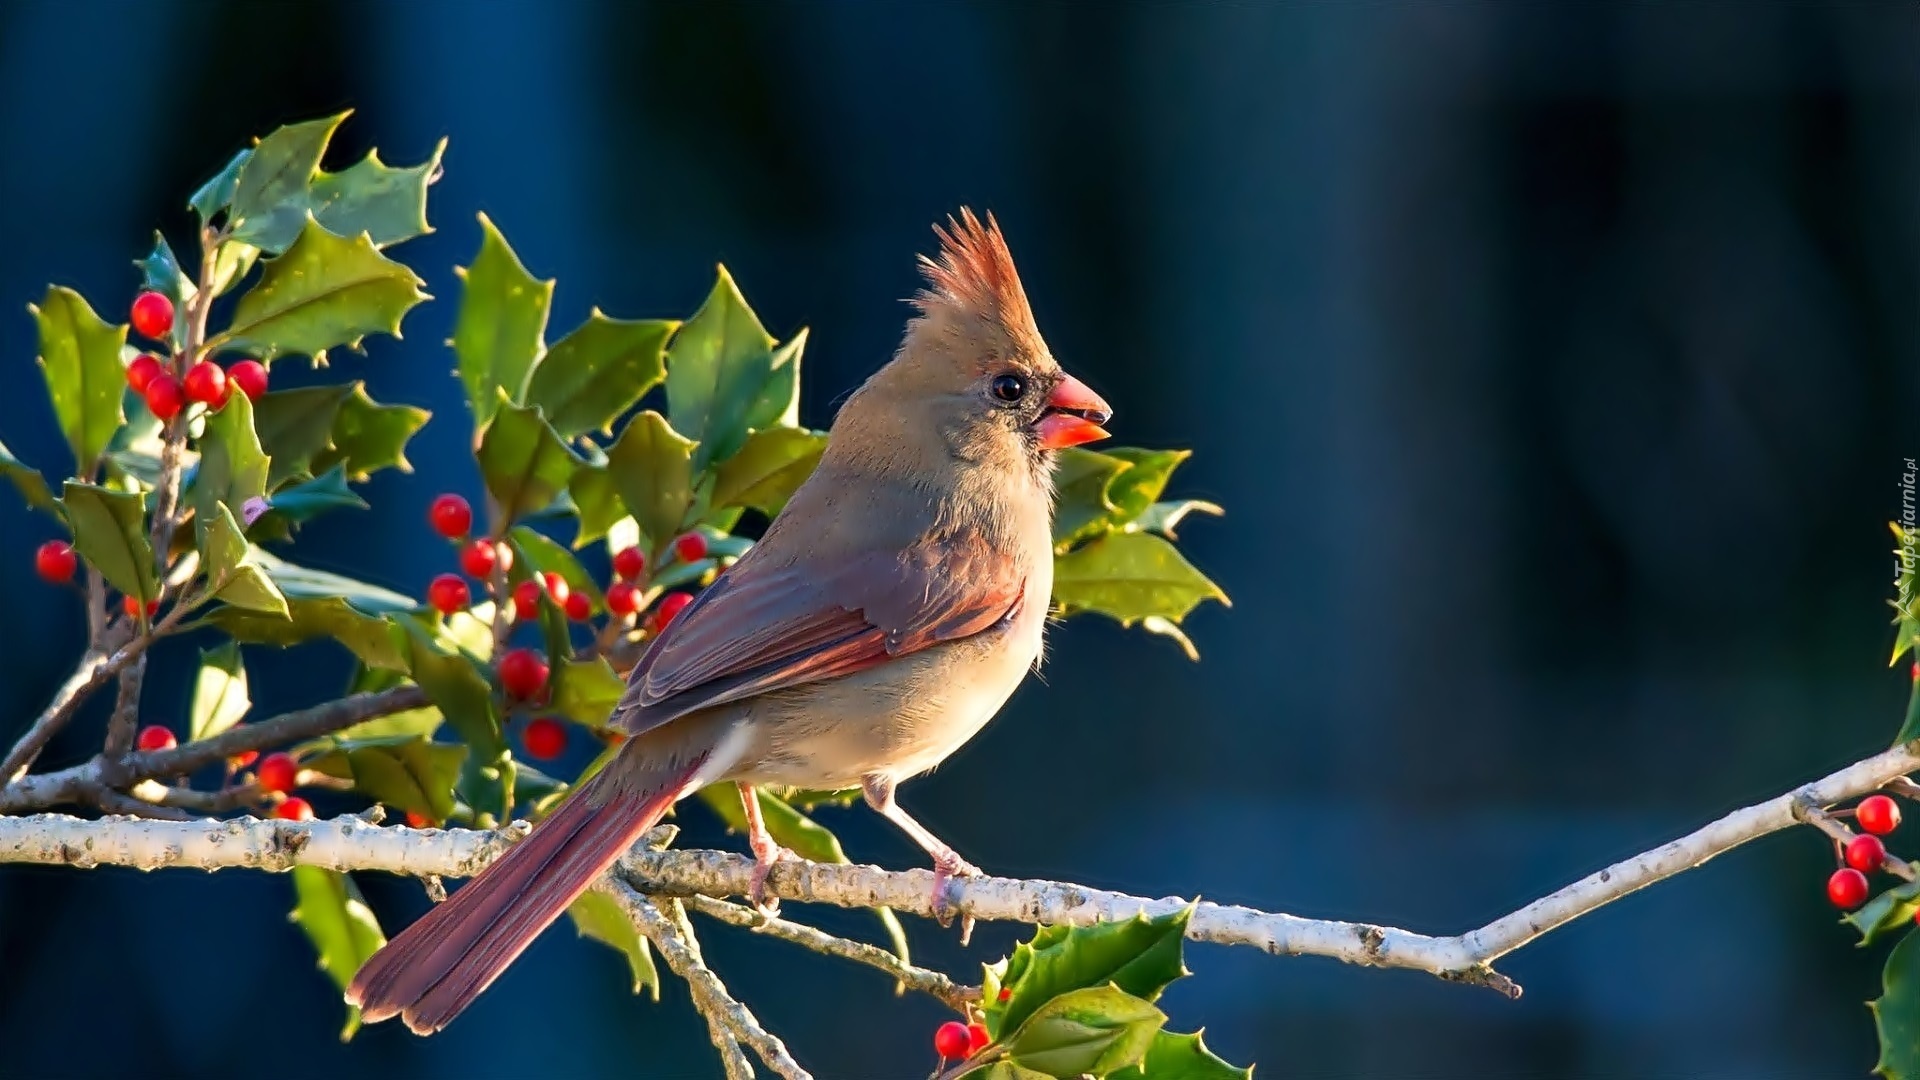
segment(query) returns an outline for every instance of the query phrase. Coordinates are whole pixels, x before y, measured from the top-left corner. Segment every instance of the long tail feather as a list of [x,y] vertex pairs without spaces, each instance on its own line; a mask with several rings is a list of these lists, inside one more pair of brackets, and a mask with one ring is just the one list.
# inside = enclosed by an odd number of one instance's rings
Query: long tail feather
[[663,816],[703,763],[698,758],[677,769],[636,779],[617,758],[559,807],[522,842],[389,943],[362,967],[347,990],[347,1001],[360,1007],[367,1023],[400,1015],[409,1029],[423,1036],[444,1028],[499,976],[593,881]]

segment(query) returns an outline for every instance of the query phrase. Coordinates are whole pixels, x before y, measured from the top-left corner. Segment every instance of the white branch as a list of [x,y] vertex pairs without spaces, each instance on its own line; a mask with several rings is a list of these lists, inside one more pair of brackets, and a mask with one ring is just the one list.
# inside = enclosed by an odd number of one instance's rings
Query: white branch
[[[1276,955],[1317,955],[1368,966],[1412,969],[1518,996],[1519,988],[1488,965],[1546,932],[1657,881],[1679,874],[1737,846],[1798,823],[1796,807],[1823,807],[1865,794],[1920,768],[1920,742],[1889,750],[1767,801],[1735,811],[1694,832],[1594,873],[1481,928],[1457,936],[1438,937],[1370,924],[1308,919],[1244,907],[1198,903],[1187,936],[1196,941],[1252,946]],[[305,824],[250,819],[180,822],[111,817],[92,822],[60,815],[0,817],[0,862],[216,869],[239,866],[281,871],[296,865],[453,877],[470,877],[527,828],[521,822],[495,832],[377,827],[352,817]],[[1173,911],[1189,903],[1179,898],[1148,899],[1061,882],[983,877],[950,882],[949,908],[979,919],[1051,924],[1077,924]],[[850,907],[882,906],[931,917],[933,876],[928,870],[888,871],[868,866],[781,862],[768,875],[767,894],[786,900]],[[619,873],[640,892],[656,895],[745,896],[750,886],[751,860],[719,851],[642,849],[624,859]]]

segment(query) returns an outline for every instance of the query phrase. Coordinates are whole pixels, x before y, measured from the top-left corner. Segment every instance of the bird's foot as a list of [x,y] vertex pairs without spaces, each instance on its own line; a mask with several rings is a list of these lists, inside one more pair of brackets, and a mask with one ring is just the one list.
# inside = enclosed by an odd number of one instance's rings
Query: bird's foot
[[[935,854],[934,881],[932,891],[932,907],[934,917],[943,928],[952,924],[954,914],[948,892],[949,883],[956,878],[984,876],[983,871],[954,852],[949,850]],[[973,917],[963,914],[960,920],[960,936],[963,947],[969,942],[974,925]]]
[[751,875],[748,897],[754,907],[763,917],[770,918],[777,916],[779,909],[779,898],[766,896],[766,881],[775,864],[788,860],[798,861],[799,857],[789,849],[769,841],[767,845],[752,844],[755,862]]

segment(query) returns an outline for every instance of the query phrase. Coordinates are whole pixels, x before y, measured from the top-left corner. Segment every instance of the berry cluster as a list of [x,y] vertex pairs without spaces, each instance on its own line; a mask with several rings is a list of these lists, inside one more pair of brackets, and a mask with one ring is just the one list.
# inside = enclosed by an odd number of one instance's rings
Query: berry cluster
[[1872,891],[1867,875],[1886,867],[1890,855],[1881,837],[1893,832],[1900,824],[1901,814],[1898,804],[1888,795],[1876,794],[1864,799],[1850,811],[1844,811],[1835,816],[1851,815],[1863,832],[1852,836],[1840,846],[1840,855],[1845,864],[1830,875],[1827,882],[1827,895],[1831,903],[1843,910],[1853,910],[1865,903]]
[[[473,536],[475,516],[470,502],[456,493],[442,493],[431,501],[426,515],[432,530],[457,546],[460,572],[441,573],[428,582],[426,604],[446,617],[469,610],[480,599],[491,599],[511,613],[514,626],[537,623],[549,605],[570,621],[596,630],[596,649],[604,654],[610,645],[623,639],[638,641],[661,633],[693,600],[685,590],[650,593],[646,585],[648,559],[640,549],[629,546],[611,553],[613,577],[604,591],[604,624],[592,627],[596,612],[593,597],[586,587],[576,588],[563,573],[552,570],[537,571],[509,586],[507,582],[516,557],[512,544],[497,536]],[[501,652],[494,667],[499,686],[508,705],[538,707],[548,702],[551,670],[547,658],[534,648],[516,647]],[[530,720],[521,731],[521,741],[529,758],[549,761],[565,752],[568,729],[557,720],[541,717]],[[669,562],[691,565],[709,557],[711,549],[706,535],[690,531],[669,544]]]
[[[144,400],[150,412],[162,422],[172,421],[190,404],[198,404],[215,411],[224,405],[235,387],[251,400],[256,400],[268,390],[268,372],[264,365],[253,359],[240,360],[227,369],[210,359],[197,359],[180,371],[189,358],[176,352],[169,360],[144,352],[129,362],[124,373],[129,387]],[[157,292],[145,292],[136,297],[129,317],[135,331],[151,340],[166,341],[174,326],[175,311],[171,299]]]
[[942,1060],[962,1060],[977,1054],[991,1043],[991,1038],[984,1024],[976,1022],[946,1021],[936,1029],[933,1042],[936,1052]]

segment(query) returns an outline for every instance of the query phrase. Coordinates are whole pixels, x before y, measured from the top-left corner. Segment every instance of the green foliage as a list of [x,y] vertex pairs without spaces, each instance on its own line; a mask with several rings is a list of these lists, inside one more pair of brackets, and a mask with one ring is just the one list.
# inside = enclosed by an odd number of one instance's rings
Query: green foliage
[[1142,1061],[1112,1074],[1112,1080],[1251,1080],[1253,1069],[1235,1067],[1219,1057],[1206,1047],[1200,1033],[1180,1034],[1162,1030],[1156,1034]]
[[1885,934],[1912,926],[1916,916],[1920,911],[1920,882],[1907,882],[1899,886],[1885,890],[1855,911],[1847,915],[1843,920],[1861,934],[1861,946],[1866,946]]
[[[724,269],[691,317],[614,318],[597,309],[550,346],[545,342],[555,283],[531,275],[494,223],[480,217],[478,250],[461,277],[451,348],[472,416],[473,465],[488,497],[473,532],[508,545],[511,583],[554,572],[590,604],[584,626],[550,603],[524,623],[481,581],[471,609],[444,616],[375,581],[301,565],[287,554],[300,526],[329,511],[367,507],[358,486],[383,469],[410,471],[406,447],[431,417],[415,406],[377,402],[356,378],[191,406],[165,426],[126,387],[127,327],[106,323],[78,293],[55,286],[33,310],[50,403],[76,462],[60,493],[0,444],[0,471],[28,503],[62,518],[80,557],[121,593],[171,603],[168,625],[206,635],[189,707],[189,739],[208,740],[244,721],[252,704],[240,646],[334,641],[357,659],[352,694],[417,686],[428,704],[293,747],[304,769],[357,796],[429,819],[485,825],[547,810],[615,752],[615,742],[577,777],[550,776],[515,759],[505,726],[530,714],[563,717],[599,734],[626,687],[612,660],[630,660],[655,632],[646,612],[670,591],[702,589],[755,542],[732,532],[747,513],[776,516],[819,464],[829,436],[800,426],[800,375],[808,331],[774,338]],[[135,263],[139,286],[170,296],[178,309],[170,340],[150,347],[176,375],[206,356],[311,357],[316,364],[374,334],[398,338],[406,315],[428,298],[421,278],[389,249],[431,231],[425,207],[446,143],[416,166],[388,167],[375,152],[335,173],[321,167],[345,113],[278,129],[237,154],[191,197],[198,250],[177,250],[160,234]],[[1080,929],[1046,928],[988,977],[1010,1000],[988,998],[987,1017],[1001,1038],[979,1066],[1004,1077],[1139,1074],[1225,1079],[1244,1075],[1207,1054],[1196,1037],[1165,1034],[1154,1000],[1180,967],[1181,915]],[[1181,517],[1212,504],[1162,498],[1186,452],[1119,448],[1062,455],[1055,601],[1067,612],[1094,611],[1187,641],[1177,624],[1201,601],[1226,597],[1172,546]],[[338,986],[384,941],[378,926],[346,875],[299,869],[295,915]],[[847,852],[813,811],[852,802],[853,792],[760,792],[760,809],[775,840],[807,859],[845,864]],[[637,990],[660,991],[649,947],[607,897],[588,892],[568,912],[579,931],[622,954]],[[603,542],[608,553],[635,546],[648,555],[637,620],[614,619],[582,549]],[[553,676],[540,701],[508,700],[491,668],[498,649],[539,644]],[[700,800],[736,829],[745,823],[734,787],[703,790]],[[707,539],[707,557],[683,562],[670,548],[688,530]],[[875,909],[896,954],[908,956],[904,931],[891,910]],[[180,499],[148,496],[179,481]]]
[[[302,928],[317,949],[319,966],[343,991],[358,968],[380,948],[386,940],[373,913],[350,878],[344,873],[300,865],[291,871],[297,901],[290,918]],[[343,1042],[352,1038],[360,1026],[359,1009],[350,1006],[340,1036]]]
[[100,319],[77,291],[51,286],[39,306],[28,306],[38,323],[40,364],[57,421],[73,452],[77,475],[90,478],[98,460],[125,419],[122,406],[125,377],[121,354],[127,335],[126,325],[111,325]]
[[1880,1056],[1873,1072],[1890,1080],[1913,1080],[1920,1077],[1920,931],[1909,930],[1888,956],[1883,975],[1883,995],[1868,1005],[1875,1019],[1880,1044]]

